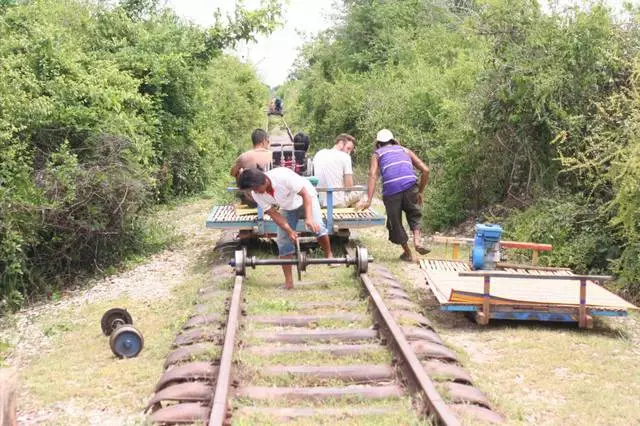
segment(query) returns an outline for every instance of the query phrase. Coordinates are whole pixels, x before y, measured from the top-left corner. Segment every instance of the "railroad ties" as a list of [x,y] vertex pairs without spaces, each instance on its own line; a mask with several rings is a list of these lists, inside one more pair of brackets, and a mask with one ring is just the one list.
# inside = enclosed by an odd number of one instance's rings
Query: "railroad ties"
[[249,274],[249,281],[238,275],[230,291],[231,268],[220,267],[214,271],[214,286],[201,292],[195,315],[186,321],[165,364],[165,370],[147,407],[152,422],[166,424],[200,423],[213,425],[230,424],[236,421],[243,424],[279,424],[286,422],[313,424],[319,421],[340,424],[414,424],[427,417],[436,423],[450,425],[484,422],[499,423],[504,419],[493,411],[486,396],[473,386],[472,377],[461,366],[454,351],[447,348],[400,282],[383,265],[369,264],[370,272],[358,276],[359,282],[344,283],[343,272],[328,268],[323,280],[298,283],[293,291],[282,290],[264,283],[280,277],[280,271]]

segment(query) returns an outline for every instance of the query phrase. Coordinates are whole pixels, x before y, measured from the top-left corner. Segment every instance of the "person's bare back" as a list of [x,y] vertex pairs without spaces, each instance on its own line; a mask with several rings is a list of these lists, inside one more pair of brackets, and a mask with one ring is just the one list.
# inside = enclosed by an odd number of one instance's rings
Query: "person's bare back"
[[16,415],[15,384],[15,372],[7,369],[0,369],[0,426],[14,426],[17,424]]

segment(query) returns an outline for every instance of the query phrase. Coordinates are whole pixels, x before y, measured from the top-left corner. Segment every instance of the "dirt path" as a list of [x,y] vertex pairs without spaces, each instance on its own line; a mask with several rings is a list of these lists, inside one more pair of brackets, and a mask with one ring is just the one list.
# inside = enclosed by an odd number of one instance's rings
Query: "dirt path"
[[[134,360],[118,361],[110,353],[107,337],[100,336],[99,319],[103,307],[119,306],[123,302],[132,313],[137,324],[138,318],[142,321],[157,307],[180,298],[176,291],[178,287],[195,280],[198,284],[206,279],[206,263],[219,233],[205,228],[203,223],[212,203],[209,199],[182,205],[161,215],[163,221],[174,224],[181,241],[175,248],[166,250],[153,256],[147,261],[129,270],[91,282],[84,288],[66,292],[59,301],[44,303],[29,307],[8,318],[3,319],[0,329],[0,340],[10,347],[4,363],[16,369],[20,377],[18,404],[19,424],[64,424],[67,419],[75,419],[74,424],[136,424],[141,418],[132,407],[121,406],[111,414],[108,404],[93,404],[91,400],[81,398],[83,382],[77,383],[78,387],[68,400],[58,399],[47,390],[50,380],[64,380],[80,376],[69,372],[75,368],[99,368],[114,364],[129,364],[125,367],[137,368]],[[75,366],[64,363],[65,351],[82,353],[89,357],[89,362]],[[60,378],[51,373],[39,378],[33,376],[35,371],[46,371],[48,363],[53,364],[60,362],[57,367],[64,371]],[[88,333],[98,346],[89,345],[79,348],[75,345],[77,334]],[[99,351],[103,356],[99,363],[91,365],[91,351]],[[154,339],[146,327],[144,333],[147,352]],[[106,387],[111,386],[108,377],[97,381]],[[167,310],[167,316],[177,316],[183,312]],[[146,368],[150,367],[154,375],[153,363],[144,363]]]

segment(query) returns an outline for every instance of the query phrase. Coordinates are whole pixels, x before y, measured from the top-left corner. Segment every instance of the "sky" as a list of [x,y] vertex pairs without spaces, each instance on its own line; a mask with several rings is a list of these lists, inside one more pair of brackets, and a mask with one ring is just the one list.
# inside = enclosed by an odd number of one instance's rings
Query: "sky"
[[[257,43],[241,46],[232,53],[255,66],[261,80],[272,87],[282,84],[287,78],[298,53],[298,48],[302,46],[306,39],[324,29],[328,28],[330,24],[330,16],[334,0],[285,0],[283,26],[268,37],[259,37]],[[233,12],[236,0],[165,0],[167,5],[175,10],[177,14],[199,25],[206,26],[213,24],[213,14],[218,7],[224,12]],[[575,4],[582,5],[587,3],[579,0],[546,0],[562,5]],[[615,10],[621,10],[623,0],[604,0]],[[256,8],[260,4],[259,0],[244,0],[244,5],[250,9]]]
[[[311,36],[328,27],[333,0],[289,0],[284,9],[284,25],[268,37],[259,37],[257,43],[241,46],[233,53],[254,65],[262,81],[272,87],[279,85],[285,81],[298,54],[298,48],[301,47],[307,37]],[[199,25],[206,26],[213,24],[213,13],[218,7],[224,12],[230,12],[234,10],[235,0],[167,0],[167,5],[175,10],[177,14]],[[250,9],[260,6],[258,0],[245,0],[244,5]]]

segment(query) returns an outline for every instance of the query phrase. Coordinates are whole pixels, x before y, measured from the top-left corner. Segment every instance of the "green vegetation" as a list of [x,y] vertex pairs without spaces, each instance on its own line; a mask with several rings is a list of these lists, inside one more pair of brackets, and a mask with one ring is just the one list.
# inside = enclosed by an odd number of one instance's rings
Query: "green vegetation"
[[167,242],[168,233],[147,223],[144,213],[152,205],[224,185],[224,171],[240,149],[239,143],[260,120],[267,89],[258,80],[252,68],[221,52],[239,41],[252,39],[256,33],[270,33],[280,16],[277,1],[264,2],[264,8],[250,12],[240,8],[228,20],[220,15],[214,27],[202,28],[183,21],[157,0],[123,0],[119,2],[28,0],[0,2],[0,198],[0,310],[14,308],[36,293],[53,293],[71,279],[96,270],[104,270],[131,255],[154,251]]
[[339,132],[350,132],[359,139],[358,162],[367,164],[376,130],[389,127],[404,145],[414,150],[431,165],[431,179],[425,205],[425,226],[438,231],[472,217],[506,223],[507,238],[554,243],[554,251],[543,255],[540,263],[567,266],[582,272],[616,272],[629,297],[640,297],[640,190],[639,101],[637,92],[639,77],[638,10],[629,6],[624,14],[615,14],[603,2],[590,2],[580,7],[547,7],[530,0],[433,1],[429,0],[369,1],[343,1],[343,9],[330,28],[304,47],[291,80],[278,90],[286,99],[294,125],[307,125],[316,147],[326,145]]

